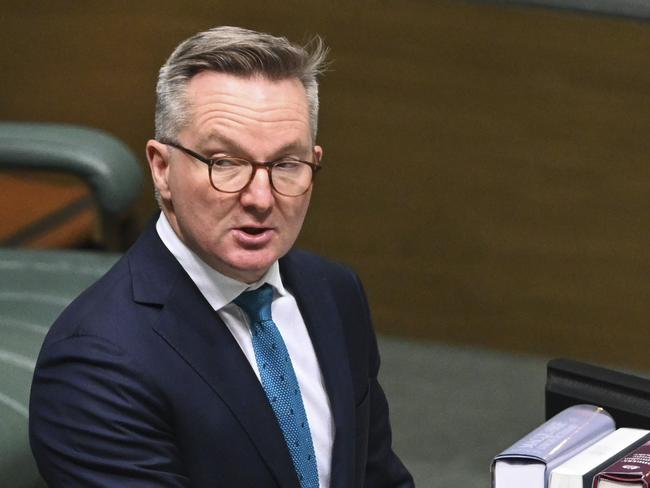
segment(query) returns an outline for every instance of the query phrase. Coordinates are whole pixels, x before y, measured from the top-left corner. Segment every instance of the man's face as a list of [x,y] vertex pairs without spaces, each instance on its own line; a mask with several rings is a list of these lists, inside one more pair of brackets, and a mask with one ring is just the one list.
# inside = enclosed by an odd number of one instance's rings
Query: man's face
[[[267,170],[258,170],[249,186],[239,193],[222,193],[211,186],[206,165],[178,150],[151,140],[147,145],[147,153],[155,185],[161,196],[164,210],[172,226],[181,239],[208,264],[225,275],[249,283],[258,280],[275,260],[286,254],[297,238],[309,205],[311,190],[299,197],[287,197],[272,191]],[[191,117],[188,125],[178,134],[176,142],[210,159],[226,155],[258,161],[272,161],[287,156],[318,163],[322,154],[321,148],[312,144],[306,92],[298,79],[271,81],[261,77],[243,78],[212,71],[204,71],[193,77],[187,87],[187,106]]]

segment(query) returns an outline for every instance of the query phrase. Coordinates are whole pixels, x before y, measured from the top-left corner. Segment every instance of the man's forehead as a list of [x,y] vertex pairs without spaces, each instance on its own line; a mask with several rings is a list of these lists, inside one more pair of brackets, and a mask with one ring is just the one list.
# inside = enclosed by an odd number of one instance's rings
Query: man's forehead
[[271,80],[259,77],[240,77],[212,71],[197,74],[187,85],[185,96],[186,107],[192,115],[200,115],[205,111],[221,111],[222,115],[251,113],[261,119],[278,114],[305,121],[309,119],[309,109],[306,93],[300,81],[294,78],[281,80]]
[[237,141],[244,131],[263,131],[259,133],[269,135],[269,130],[283,133],[290,138],[296,139],[295,143],[289,140],[282,142],[304,146],[305,134],[311,140],[310,116],[304,88],[298,79],[272,80],[261,77],[243,77],[212,71],[204,71],[193,78],[187,88],[186,106],[189,117],[187,129],[194,131],[194,138],[202,143],[228,143]]
[[211,70],[203,70],[192,77],[187,84],[186,94],[192,96],[202,96],[214,94],[230,95],[239,94],[244,94],[249,98],[256,100],[267,98],[269,94],[281,91],[296,104],[302,105],[307,103],[307,93],[302,83],[297,77],[291,77],[275,79],[260,74],[248,75],[239,75]]

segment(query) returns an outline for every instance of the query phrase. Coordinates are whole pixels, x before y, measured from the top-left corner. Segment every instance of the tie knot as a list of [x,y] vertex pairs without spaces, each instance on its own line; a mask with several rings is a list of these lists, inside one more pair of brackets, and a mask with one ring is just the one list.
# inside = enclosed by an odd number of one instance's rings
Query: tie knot
[[252,324],[258,322],[272,320],[271,311],[271,307],[273,296],[273,290],[270,285],[265,284],[258,289],[244,292],[235,299],[234,303],[244,310]]

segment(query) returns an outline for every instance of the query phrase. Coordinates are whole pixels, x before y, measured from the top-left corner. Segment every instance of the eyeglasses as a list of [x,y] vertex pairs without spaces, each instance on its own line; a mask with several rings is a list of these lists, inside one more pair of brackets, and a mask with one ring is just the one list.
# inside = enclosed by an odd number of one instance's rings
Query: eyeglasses
[[252,181],[258,169],[263,168],[268,171],[270,183],[274,191],[285,196],[296,197],[305,194],[309,189],[316,174],[322,167],[318,164],[292,158],[282,158],[276,161],[264,162],[258,162],[236,157],[225,156],[213,159],[206,158],[194,151],[184,147],[176,142],[162,139],[160,142],[180,150],[190,156],[208,165],[210,183],[215,190],[226,193],[236,193],[244,190]]

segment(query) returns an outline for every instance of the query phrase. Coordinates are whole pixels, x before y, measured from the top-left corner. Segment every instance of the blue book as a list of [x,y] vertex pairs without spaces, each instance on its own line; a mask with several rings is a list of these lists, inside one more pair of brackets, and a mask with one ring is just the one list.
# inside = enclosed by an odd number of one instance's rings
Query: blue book
[[575,405],[562,411],[528,434],[496,457],[492,464],[492,488],[547,488],[549,476],[553,468],[561,464],[615,430],[615,421],[603,408],[591,405]]

